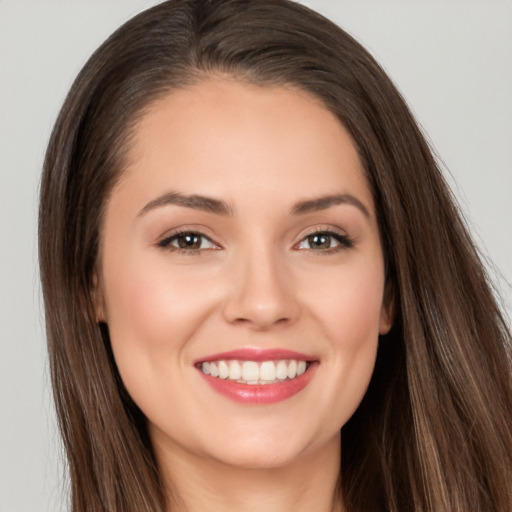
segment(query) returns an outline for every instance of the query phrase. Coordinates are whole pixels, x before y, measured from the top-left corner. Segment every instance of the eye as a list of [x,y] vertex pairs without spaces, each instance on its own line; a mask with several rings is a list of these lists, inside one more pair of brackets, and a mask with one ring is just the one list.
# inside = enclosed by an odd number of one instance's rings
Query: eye
[[296,248],[317,251],[331,252],[352,247],[353,243],[351,239],[345,235],[329,231],[319,231],[310,234],[300,241]]
[[158,247],[166,248],[173,250],[191,253],[206,249],[218,249],[218,246],[211,241],[207,236],[201,233],[191,231],[176,233],[166,238],[158,243]]

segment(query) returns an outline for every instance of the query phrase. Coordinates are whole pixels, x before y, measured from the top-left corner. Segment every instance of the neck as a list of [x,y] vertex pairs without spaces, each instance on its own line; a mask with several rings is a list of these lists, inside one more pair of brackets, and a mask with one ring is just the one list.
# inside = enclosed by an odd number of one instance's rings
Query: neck
[[168,512],[202,512],[206,509],[210,512],[280,512],[341,512],[345,510],[341,502],[337,488],[340,464],[340,439],[338,437],[319,452],[306,453],[290,463],[280,467],[262,468],[233,467],[222,462],[194,455],[175,446],[163,452],[159,450],[159,460],[169,491],[169,503],[176,503],[169,506]]

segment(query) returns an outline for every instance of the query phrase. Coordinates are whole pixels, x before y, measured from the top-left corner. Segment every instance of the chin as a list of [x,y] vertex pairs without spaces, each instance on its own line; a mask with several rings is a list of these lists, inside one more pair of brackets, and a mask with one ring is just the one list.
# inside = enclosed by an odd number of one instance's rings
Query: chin
[[214,457],[216,461],[221,464],[242,469],[276,469],[285,467],[291,465],[296,461],[300,459],[300,454],[287,451],[286,453],[267,450],[260,447],[258,450],[247,450],[232,452],[227,457],[224,453],[222,457]]
[[[280,468],[290,465],[299,460],[307,454],[312,446],[312,441],[305,438],[300,438],[287,432],[282,432],[277,435],[275,429],[265,436],[260,433],[252,434],[248,432],[239,437],[231,436],[229,441],[215,443],[215,451],[211,450],[209,456],[221,464],[247,469],[267,469]],[[218,446],[227,447],[219,451]]]

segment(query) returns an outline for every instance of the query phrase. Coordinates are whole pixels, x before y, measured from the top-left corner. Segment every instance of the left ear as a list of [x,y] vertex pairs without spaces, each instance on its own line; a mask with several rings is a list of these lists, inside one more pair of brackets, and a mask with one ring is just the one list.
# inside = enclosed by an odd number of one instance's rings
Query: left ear
[[389,308],[383,305],[383,308],[381,309],[381,313],[379,325],[379,334],[384,335],[388,334],[392,326],[393,322],[393,316],[394,315],[390,314]]
[[386,284],[384,296],[383,301],[381,308],[379,324],[379,334],[384,335],[388,334],[393,324],[395,316],[395,298],[393,293],[389,284]]

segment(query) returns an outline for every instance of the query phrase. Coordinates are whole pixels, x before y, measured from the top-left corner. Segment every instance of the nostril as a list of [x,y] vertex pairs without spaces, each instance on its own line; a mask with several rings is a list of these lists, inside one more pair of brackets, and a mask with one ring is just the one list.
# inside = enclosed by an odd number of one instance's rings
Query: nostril
[[275,320],[266,320],[261,318],[241,318],[243,317],[235,319],[230,322],[232,325],[243,327],[244,326],[253,328],[255,330],[264,330],[273,327],[280,326],[284,326],[290,322],[289,318],[282,317]]

